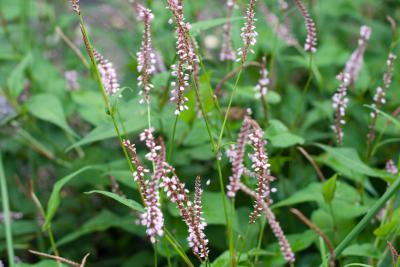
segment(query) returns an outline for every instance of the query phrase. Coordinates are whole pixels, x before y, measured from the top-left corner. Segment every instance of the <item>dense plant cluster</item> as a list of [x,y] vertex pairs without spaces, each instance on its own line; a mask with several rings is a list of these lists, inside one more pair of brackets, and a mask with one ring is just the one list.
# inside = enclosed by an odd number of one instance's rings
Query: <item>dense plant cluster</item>
[[195,1],[185,0],[145,1],[88,1],[7,0],[0,3],[0,180],[2,209],[0,213],[0,266],[36,267],[67,266],[169,266],[235,267],[244,266],[359,266],[398,267],[400,242],[400,145],[400,78],[397,74],[400,6],[396,1],[230,0]]

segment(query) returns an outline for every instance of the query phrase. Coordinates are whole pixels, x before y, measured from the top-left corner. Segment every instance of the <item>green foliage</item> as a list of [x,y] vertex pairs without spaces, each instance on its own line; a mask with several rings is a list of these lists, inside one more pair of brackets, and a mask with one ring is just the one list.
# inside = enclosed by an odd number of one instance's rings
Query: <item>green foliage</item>
[[[233,201],[225,195],[233,167],[226,154],[230,145],[236,144],[244,115],[249,114],[263,128],[271,175],[277,178],[271,185],[272,209],[296,256],[295,266],[328,266],[329,247],[318,234],[289,212],[290,208],[297,208],[329,239],[336,253],[336,266],[385,267],[393,265],[388,241],[399,251],[400,174],[388,173],[384,166],[391,159],[399,169],[400,120],[399,115],[400,97],[399,58],[395,62],[392,84],[386,91],[386,102],[379,106],[373,104],[376,87],[381,86],[389,51],[399,56],[399,1],[354,0],[318,1],[303,1],[316,23],[318,41],[317,52],[311,55],[302,50],[307,35],[303,19],[294,1],[288,1],[288,10],[281,9],[278,1],[258,0],[256,6],[257,41],[242,70],[239,62],[219,60],[224,34],[224,26],[229,20],[226,16],[226,1],[183,1],[185,20],[192,25],[189,31],[200,59],[196,87],[191,76],[184,96],[188,98],[188,110],[175,117],[175,104],[170,101],[172,85],[171,65],[177,64],[175,23],[168,24],[172,11],[165,9],[166,1],[137,1],[154,11],[154,19],[151,24],[152,48],[156,55],[156,70],[151,76],[150,105],[139,104],[138,57],[144,27],[130,1],[80,1],[82,18],[91,44],[115,66],[121,95],[108,96],[99,91],[99,76],[88,55],[81,34],[80,18],[69,7],[69,1],[2,0],[0,4],[0,170],[2,205],[0,232],[0,257],[5,266],[32,267],[67,266],[28,254],[30,249],[61,256],[79,262],[86,253],[90,253],[86,266],[129,266],[275,267],[288,266],[280,250],[280,245],[263,213],[255,224],[248,224],[255,200],[240,190]],[[120,143],[123,138],[135,143],[139,159],[151,174],[155,165],[144,157],[149,151],[138,135],[149,126],[155,128],[154,136],[164,138],[169,163],[187,189],[189,198],[193,200],[196,175],[201,177],[203,216],[207,225],[204,231],[209,240],[210,261],[200,262],[187,243],[188,229],[175,205],[160,187],[160,204],[164,217],[164,234],[155,245],[148,240],[145,227],[140,224],[140,214],[146,209],[138,185],[132,177],[134,171]],[[331,99],[340,84],[336,78],[358,45],[359,30],[362,25],[371,26],[372,34],[367,44],[358,80],[348,88],[343,145],[337,145],[332,128],[335,114]],[[248,1],[235,1],[231,23],[232,46],[236,52],[243,44],[241,33]],[[300,44],[292,47],[276,34],[276,28],[260,4],[265,4]],[[259,63],[266,57],[269,82],[267,94],[260,99],[255,97],[255,88],[260,78]],[[375,141],[367,143],[372,111],[377,112]],[[240,181],[252,190],[256,189],[257,181],[246,173]],[[252,170],[251,146],[246,145],[244,165]],[[228,115],[225,129],[221,135],[225,111]],[[385,16],[390,16],[397,24],[391,25]],[[299,145],[306,153],[298,153]],[[232,106],[228,108],[233,93]]]

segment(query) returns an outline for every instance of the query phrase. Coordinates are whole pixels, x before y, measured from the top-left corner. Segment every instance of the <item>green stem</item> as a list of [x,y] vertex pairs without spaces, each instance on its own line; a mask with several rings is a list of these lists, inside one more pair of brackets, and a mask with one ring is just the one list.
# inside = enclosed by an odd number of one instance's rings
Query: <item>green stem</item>
[[360,233],[367,225],[369,225],[370,221],[379,211],[385,204],[400,188],[400,175],[383,195],[372,207],[359,223],[356,226],[337,247],[334,252],[335,252],[336,257],[340,256],[344,250]]
[[4,225],[7,249],[8,260],[11,267],[15,266],[14,257],[14,252],[12,236],[12,232],[11,217],[9,203],[8,193],[6,180],[4,171],[3,167],[2,158],[1,152],[0,154],[0,180],[1,192],[3,211],[4,217],[3,222],[4,220]]
[[179,244],[173,237],[169,231],[165,228],[164,227],[165,235],[165,236],[167,240],[174,248],[181,257],[189,267],[194,267],[194,266],[188,257],[185,252]]
[[174,146],[175,135],[176,133],[177,124],[179,116],[180,115],[176,115],[171,136],[169,143],[169,149],[167,159],[168,163],[171,159]]
[[238,85],[243,69],[243,64],[242,64],[236,80],[235,83],[233,90],[228,103],[228,107],[226,112],[225,115],[222,126],[219,136],[217,146],[217,151],[219,151],[221,144],[224,131],[227,120],[234,96],[237,90]]

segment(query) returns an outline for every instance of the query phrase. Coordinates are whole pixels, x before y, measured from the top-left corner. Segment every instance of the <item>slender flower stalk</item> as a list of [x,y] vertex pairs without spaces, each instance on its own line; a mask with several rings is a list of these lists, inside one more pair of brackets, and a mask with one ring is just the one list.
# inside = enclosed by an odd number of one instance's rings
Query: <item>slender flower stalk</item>
[[349,75],[346,73],[340,73],[337,78],[341,83],[337,91],[332,98],[332,106],[335,110],[335,122],[332,128],[335,132],[336,138],[338,144],[342,144],[343,140],[343,132],[342,127],[345,123],[344,117],[345,115],[348,102],[347,93],[348,88],[349,84]]
[[145,173],[149,173],[149,170],[145,169],[139,160],[136,151],[135,145],[130,143],[129,140],[124,140],[124,145],[128,150],[132,159],[132,162],[136,168],[136,172],[133,173],[134,180],[138,182],[145,205],[145,212],[141,216],[141,224],[147,227],[146,232],[152,243],[156,243],[157,241],[156,237],[163,235],[164,218],[160,206],[160,200],[158,187],[160,180],[164,174],[165,150],[162,139],[160,139],[160,145],[156,145],[154,138],[152,133],[155,129],[146,129],[140,136],[141,141],[145,141],[146,145],[151,151],[145,156],[148,160],[152,161],[155,166],[154,174],[150,180],[145,180]]
[[138,81],[138,86],[142,88],[139,94],[144,97],[140,100],[140,104],[146,102],[148,105],[150,102],[150,91],[154,86],[150,81],[150,77],[155,71],[155,66],[156,60],[155,55],[152,50],[151,39],[151,22],[154,18],[154,16],[150,10],[141,5],[137,5],[138,15],[139,20],[143,21],[144,27],[141,48],[139,52],[137,53],[138,63],[137,69],[140,74],[137,79]]
[[[272,211],[267,203],[263,202],[262,201],[261,205],[273,233],[278,240],[279,246],[280,244],[280,249],[286,261],[290,263],[294,263],[295,261],[295,256],[287,239],[280,225]],[[241,191],[242,191],[252,197],[257,199],[257,193],[253,191],[241,182],[239,185]]]
[[116,71],[112,63],[103,57],[98,51],[94,50],[93,49],[93,54],[96,61],[101,78],[103,84],[106,91],[107,95],[113,95],[117,93],[120,89],[120,86],[118,82],[117,77]]
[[[195,193],[194,202],[191,201],[188,196],[189,191],[185,188],[185,184],[182,183],[176,174],[174,168],[165,163],[166,173],[162,178],[162,182],[160,185],[165,191],[167,196],[177,207],[183,220],[188,228],[189,235],[187,240],[194,254],[201,259],[207,259],[209,251],[207,246],[208,240],[203,232],[206,224],[202,215],[201,197],[200,178],[196,177]],[[171,178],[166,174],[171,173]]]
[[305,23],[307,31],[307,35],[304,46],[304,50],[307,52],[314,53],[317,51],[316,45],[317,47],[317,33],[315,24],[311,16],[308,11],[304,5],[301,1],[302,0],[295,0],[295,2],[299,9],[305,21]]
[[396,58],[395,54],[390,53],[387,60],[387,70],[383,77],[383,81],[384,85],[383,87],[377,87],[376,92],[373,98],[374,101],[372,105],[374,108],[370,114],[371,118],[371,123],[369,127],[369,132],[367,137],[367,141],[369,145],[370,144],[375,140],[376,130],[376,126],[378,114],[378,110],[386,103],[385,94],[386,96],[386,90],[388,90],[391,84],[393,74],[394,70],[394,62]]
[[354,84],[358,78],[362,66],[364,51],[365,53],[367,43],[370,38],[371,34],[371,28],[367,26],[363,25],[360,29],[360,37],[358,41],[358,46],[349,59],[346,64],[344,72],[348,74],[349,76],[349,82],[350,84]]
[[263,203],[271,204],[272,200],[270,197],[270,183],[275,179],[270,174],[270,165],[268,161],[268,156],[265,150],[266,142],[263,137],[264,134],[261,128],[255,120],[251,120],[252,130],[248,137],[252,146],[254,150],[254,154],[249,155],[252,162],[252,168],[257,175],[257,179],[256,200],[254,204],[254,210],[250,217],[250,223],[254,223],[259,216],[260,216],[263,209]]
[[190,23],[185,22],[185,19],[183,13],[183,2],[178,0],[167,0],[168,8],[172,11],[176,26],[176,34],[177,38],[176,45],[178,60],[177,65],[172,65],[172,74],[176,79],[171,83],[172,89],[173,87],[171,101],[176,101],[176,107],[175,114],[178,115],[183,111],[188,109],[186,102],[189,100],[184,96],[184,92],[188,85],[189,74],[196,71],[198,69],[197,65],[198,59],[195,50],[194,44],[190,38],[189,31],[191,27]]
[[225,25],[224,26],[224,36],[221,53],[220,54],[220,59],[221,61],[230,60],[235,60],[236,56],[234,51],[232,47],[232,39],[231,32],[232,22],[231,20],[233,12],[235,5],[234,0],[227,0],[226,4],[227,16],[227,21]]
[[287,24],[280,23],[278,18],[267,6],[264,2],[260,2],[259,6],[261,11],[264,15],[265,19],[270,25],[272,29],[278,37],[279,38],[283,41],[289,46],[298,46],[299,44],[297,40],[293,35],[290,29]]
[[255,11],[256,1],[258,0],[250,0],[246,11],[245,23],[241,30],[242,31],[241,35],[244,45],[243,47],[239,48],[237,54],[239,57],[236,61],[240,61],[242,65],[243,65],[247,58],[247,56],[249,52],[254,53],[255,52],[251,49],[256,43],[258,34],[255,30],[256,26],[255,25],[256,20],[255,15]]
[[236,193],[239,189],[239,185],[241,176],[244,170],[244,165],[243,163],[246,143],[248,135],[250,131],[250,118],[246,116],[242,126],[237,140],[237,144],[231,152],[235,153],[231,156],[232,160],[232,174],[229,178],[230,183],[227,186],[227,193],[228,197],[233,198],[235,197]]
[[266,58],[264,57],[263,56],[262,60],[260,72],[260,78],[257,85],[254,87],[255,93],[255,98],[258,99],[263,99],[267,94],[268,90],[268,86],[270,82],[269,78],[268,77],[268,71],[266,65]]

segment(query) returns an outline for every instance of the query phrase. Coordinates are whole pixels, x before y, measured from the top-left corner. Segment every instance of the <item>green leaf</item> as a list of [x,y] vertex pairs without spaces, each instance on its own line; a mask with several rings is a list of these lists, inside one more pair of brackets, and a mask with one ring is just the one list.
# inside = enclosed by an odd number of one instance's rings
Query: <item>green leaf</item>
[[283,148],[292,146],[298,144],[304,144],[304,139],[301,137],[295,134],[289,132],[289,130],[281,121],[277,120],[271,120],[270,123],[269,127],[266,129],[265,134],[266,138],[268,138],[271,142],[274,147],[278,147]]
[[[210,192],[204,192],[202,197],[204,217],[208,225],[225,225],[226,223],[225,216],[223,211],[224,211],[223,201],[220,193]],[[226,198],[227,206],[227,210],[230,211],[231,209],[231,202],[224,196]]]
[[373,233],[374,233],[374,235],[378,237],[383,238],[387,237],[391,232],[397,228],[399,221],[397,220],[391,220],[393,221],[384,224],[375,229]]
[[[94,142],[103,140],[111,138],[118,137],[114,127],[113,122],[110,120],[93,129],[90,133],[85,136],[79,141],[67,148],[66,151],[68,151],[76,147],[86,145]],[[127,133],[136,133],[142,130],[147,126],[147,121],[146,117],[139,114],[135,117],[123,122],[124,123]]]
[[272,204],[272,208],[277,208],[279,207],[292,205],[306,202],[315,201],[322,201],[322,196],[319,194],[314,193],[316,192],[320,192],[322,187],[321,188],[321,184],[317,183],[311,183],[309,186],[303,189],[298,191],[289,197],[273,205]]
[[380,257],[378,249],[373,246],[375,245],[371,244],[367,243],[368,244],[360,244],[362,245],[356,244],[352,245],[348,247],[344,250],[342,254],[345,256],[352,256],[369,257],[378,258]]
[[123,217],[118,216],[111,212],[107,210],[103,210],[98,214],[93,218],[92,218],[81,226],[75,231],[66,235],[57,242],[58,246],[64,245],[73,241],[80,237],[91,233],[96,232],[104,231],[112,227],[118,227],[137,234],[144,234],[143,227],[140,226],[134,223],[134,220],[131,215]]
[[372,168],[367,165],[363,162],[361,160],[358,154],[354,149],[350,148],[336,148],[328,146],[321,144],[315,144],[322,149],[330,156],[338,161],[341,165],[350,170],[357,173],[373,177],[378,177],[383,179],[386,181],[392,181],[394,178],[394,176],[390,175],[385,171]]
[[133,200],[123,197],[111,192],[98,190],[94,190],[92,191],[86,192],[86,194],[91,194],[95,193],[103,195],[113,199],[122,204],[132,209],[140,212],[144,212],[144,209],[141,204]]
[[[227,18],[216,18],[218,19],[214,19],[199,21],[195,23],[193,23],[191,28],[190,31],[191,36],[194,37],[198,35],[201,31],[204,31],[212,28],[217,26],[225,24],[229,19]],[[231,21],[243,20],[243,18],[241,17],[235,17],[231,18]]]
[[375,266],[367,265],[369,264],[355,263],[350,263],[352,264],[348,264],[343,267],[373,267]]
[[15,99],[19,96],[22,91],[24,87],[25,76],[25,72],[31,62],[32,56],[29,52],[24,58],[10,74],[8,77],[7,82],[9,90],[10,96],[14,99]]
[[59,206],[60,202],[60,193],[64,185],[83,172],[88,170],[97,168],[99,167],[93,166],[86,166],[62,178],[56,182],[51,193],[49,200],[47,204],[47,208],[45,222],[42,229],[46,229],[50,225],[51,221],[55,215]]
[[26,106],[29,112],[36,117],[54,124],[58,126],[67,132],[76,136],[76,134],[70,127],[67,122],[62,105],[60,101],[56,96],[49,94],[37,94],[28,99]]
[[337,174],[336,174],[330,178],[324,183],[322,187],[322,191],[324,198],[327,203],[330,203],[333,199],[335,194],[336,188],[336,184]]

